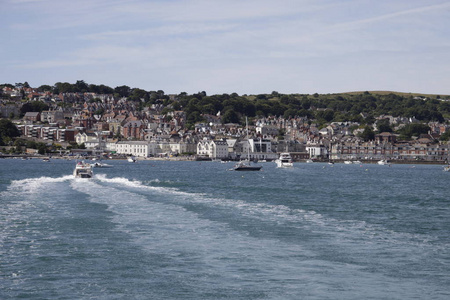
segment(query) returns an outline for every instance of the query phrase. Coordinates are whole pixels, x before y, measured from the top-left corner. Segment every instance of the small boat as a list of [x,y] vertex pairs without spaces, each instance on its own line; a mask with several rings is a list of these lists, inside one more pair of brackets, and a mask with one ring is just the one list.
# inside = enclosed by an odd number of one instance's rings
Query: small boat
[[361,161],[357,160],[352,162],[354,163],[352,164],[362,164]]
[[73,174],[75,178],[91,178],[93,177],[93,173],[92,166],[88,163],[82,162],[78,162],[74,170]]
[[135,161],[136,163],[136,158],[132,156],[131,156],[127,158],[128,162],[134,163]]
[[315,162],[311,159],[308,159],[307,158],[306,163],[312,163]]
[[289,153],[285,152],[286,153],[280,153],[280,154],[279,158],[275,161],[277,165],[278,168],[293,167],[293,162],[292,158]]
[[[240,161],[236,164],[232,170],[237,171],[260,171],[262,167],[263,166],[251,165],[250,160],[250,152],[249,148],[251,147],[248,147],[247,150],[247,160]],[[248,126],[248,122],[246,117],[247,138],[248,143],[251,144],[249,143]]]
[[450,165],[446,166],[445,166],[443,170],[443,171],[447,172],[450,172]]
[[100,168],[109,168],[113,166],[105,163],[95,162],[96,163],[92,164],[93,167]]
[[44,162],[48,162],[51,160],[48,158],[43,158],[42,161]]
[[379,161],[378,160],[377,164],[382,165],[389,165],[389,163],[387,162],[388,161],[383,159]]
[[352,164],[352,161],[347,160],[343,162],[345,163],[343,164]]
[[239,161],[234,167],[232,170],[237,171],[260,171],[262,167],[263,166],[253,166],[247,161]]

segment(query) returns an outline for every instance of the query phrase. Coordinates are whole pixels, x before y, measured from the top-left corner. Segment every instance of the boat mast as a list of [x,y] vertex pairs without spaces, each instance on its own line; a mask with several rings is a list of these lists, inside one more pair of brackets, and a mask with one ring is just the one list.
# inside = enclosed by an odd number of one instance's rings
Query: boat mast
[[250,148],[249,136],[248,129],[248,120],[246,115],[246,123],[247,139],[248,144],[247,153],[247,158],[250,163],[250,150],[249,152]]

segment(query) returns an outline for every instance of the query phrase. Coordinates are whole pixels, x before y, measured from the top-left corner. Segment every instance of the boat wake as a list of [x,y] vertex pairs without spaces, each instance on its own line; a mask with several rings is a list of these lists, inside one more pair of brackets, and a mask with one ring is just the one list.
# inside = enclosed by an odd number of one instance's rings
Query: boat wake
[[31,194],[42,191],[42,190],[46,189],[49,184],[53,184],[62,183],[73,179],[73,175],[69,175],[65,176],[55,178],[49,177],[28,178],[20,180],[13,180],[9,186],[6,192],[13,193],[18,193]]
[[222,210],[223,213],[236,214],[245,219],[253,219],[267,223],[271,223],[275,226],[288,226],[299,230],[319,233],[335,237],[338,241],[356,241],[362,238],[368,244],[380,243],[384,245],[388,243],[394,244],[405,243],[416,246],[430,245],[438,238],[424,235],[393,231],[377,224],[369,224],[365,221],[355,220],[340,220],[325,216],[312,210],[295,209],[285,205],[279,205],[264,203],[247,202],[239,199],[217,198],[207,194],[186,192],[173,187],[154,186],[161,183],[157,180],[144,183],[140,181],[120,177],[108,178],[103,174],[99,174],[95,179],[101,184],[115,190],[130,193],[129,198],[138,196],[147,201],[156,202],[173,207],[183,208],[194,205],[203,206],[209,209]]

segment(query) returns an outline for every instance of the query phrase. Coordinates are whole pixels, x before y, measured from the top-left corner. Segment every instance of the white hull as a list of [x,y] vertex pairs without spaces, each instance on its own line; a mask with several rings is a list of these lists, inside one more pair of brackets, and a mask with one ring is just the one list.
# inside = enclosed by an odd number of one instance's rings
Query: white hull
[[293,167],[293,161],[289,153],[281,153],[279,158],[275,161],[277,165],[278,168],[288,168]]
[[92,178],[93,176],[93,172],[92,167],[90,164],[82,162],[78,162],[73,172],[74,177],[77,178]]
[[377,164],[382,165],[388,165],[389,163],[385,160],[381,160],[377,162]]

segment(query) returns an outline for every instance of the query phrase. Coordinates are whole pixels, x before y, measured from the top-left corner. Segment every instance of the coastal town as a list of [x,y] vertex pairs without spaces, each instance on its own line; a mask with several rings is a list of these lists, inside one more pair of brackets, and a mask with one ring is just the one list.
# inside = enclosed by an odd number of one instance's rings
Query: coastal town
[[[425,123],[413,117],[385,115],[377,115],[370,129],[373,134],[369,139],[365,134],[367,130],[360,122],[346,120],[321,123],[307,116],[259,115],[252,116],[246,128],[243,114],[239,117],[241,122],[228,122],[221,110],[201,114],[199,121],[189,125],[186,109],[176,104],[180,95],[166,95],[161,91],[154,96],[151,104],[143,106],[144,98],[130,101],[130,98],[111,93],[77,92],[52,93],[22,86],[4,86],[1,90],[0,117],[11,121],[21,134],[13,139],[4,139],[0,147],[1,157],[15,156],[92,157],[117,158],[135,157],[139,159],[230,160],[238,160],[249,153],[250,160],[273,161],[283,152],[289,152],[295,161],[357,161],[374,162],[385,160],[395,163],[421,162],[434,163],[448,163],[450,153],[449,139],[442,139],[450,133],[449,119],[426,122],[427,131],[406,139],[395,131],[411,124]],[[41,108],[24,111],[24,106],[39,102]],[[30,141],[37,143],[46,147],[30,147]],[[382,131],[386,125],[393,130]],[[450,102],[446,97],[437,100]]]

